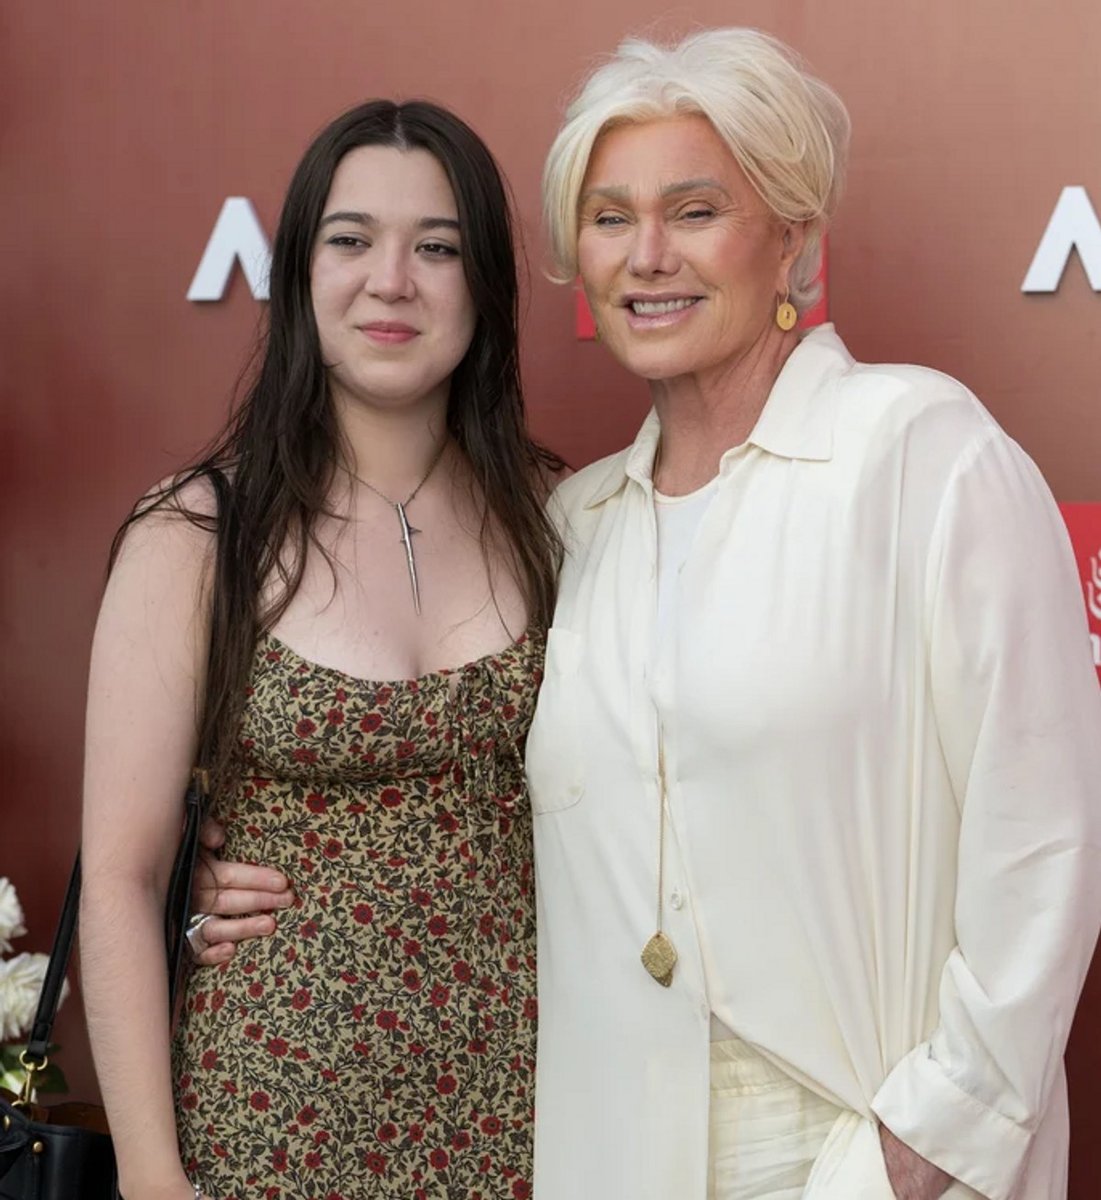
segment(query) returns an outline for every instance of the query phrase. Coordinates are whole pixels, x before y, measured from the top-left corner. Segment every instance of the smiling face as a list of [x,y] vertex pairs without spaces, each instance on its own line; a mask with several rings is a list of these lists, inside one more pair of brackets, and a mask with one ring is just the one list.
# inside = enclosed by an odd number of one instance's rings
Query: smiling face
[[350,151],[335,170],[312,254],[310,286],[322,357],[328,369],[330,393],[337,408],[354,403],[391,407],[421,402],[446,404],[450,377],[469,347],[477,319],[464,273],[457,207],[447,176],[439,162],[427,151],[368,145]]
[[780,332],[773,323],[777,302],[784,295],[788,268],[802,244],[802,230],[781,222],[765,204],[709,121],[696,114],[614,127],[599,137],[589,161],[579,203],[578,264],[584,287],[603,341],[630,371],[653,381],[725,371]]

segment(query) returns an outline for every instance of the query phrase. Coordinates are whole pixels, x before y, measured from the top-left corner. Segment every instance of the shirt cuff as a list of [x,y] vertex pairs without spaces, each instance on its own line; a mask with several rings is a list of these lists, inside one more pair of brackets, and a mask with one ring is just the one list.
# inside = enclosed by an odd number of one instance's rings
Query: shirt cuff
[[882,1123],[899,1139],[947,1173],[991,1200],[1010,1200],[1031,1145],[1031,1132],[959,1088],[945,1073],[932,1054],[929,1042],[920,1044],[895,1066],[873,1099],[871,1107]]

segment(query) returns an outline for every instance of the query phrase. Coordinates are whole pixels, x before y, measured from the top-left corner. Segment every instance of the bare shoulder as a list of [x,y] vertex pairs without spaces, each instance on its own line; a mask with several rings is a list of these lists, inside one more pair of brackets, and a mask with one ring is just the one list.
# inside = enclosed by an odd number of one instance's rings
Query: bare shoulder
[[202,558],[212,553],[216,534],[219,505],[217,486],[209,474],[187,474],[166,477],[148,489],[137,502],[118,535],[116,564],[142,557],[158,550],[172,557]]
[[164,606],[168,596],[176,596],[186,609],[203,610],[213,570],[217,526],[218,496],[216,484],[207,475],[169,476],[146,491],[118,535],[104,603],[105,609],[120,607],[124,612],[146,607],[152,602]]

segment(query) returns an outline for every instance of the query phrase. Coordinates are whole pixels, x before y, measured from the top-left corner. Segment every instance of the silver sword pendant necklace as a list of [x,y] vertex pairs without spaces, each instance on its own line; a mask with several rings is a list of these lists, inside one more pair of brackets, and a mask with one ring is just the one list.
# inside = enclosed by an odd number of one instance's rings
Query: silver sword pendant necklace
[[411,525],[408,519],[407,510],[431,475],[441,459],[448,440],[444,439],[422,478],[404,501],[394,501],[369,482],[345,466],[345,472],[393,508],[397,516],[400,529],[400,540],[404,549],[415,611],[419,616],[421,612],[420,590],[412,537],[422,531]]

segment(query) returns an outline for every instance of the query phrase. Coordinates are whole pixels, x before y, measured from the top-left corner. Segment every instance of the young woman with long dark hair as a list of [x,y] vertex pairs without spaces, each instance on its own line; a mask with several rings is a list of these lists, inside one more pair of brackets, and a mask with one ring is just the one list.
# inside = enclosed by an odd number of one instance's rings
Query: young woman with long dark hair
[[[543,510],[547,482],[562,465],[526,437],[518,373],[516,272],[506,191],[487,148],[457,117],[431,104],[373,101],[338,118],[311,145],[292,179],[274,243],[269,324],[254,382],[233,422],[203,460],[150,492],[120,530],[94,642],[89,693],[84,839],[83,962],[89,1026],[127,1200],[189,1200],[193,1196],[521,1196],[529,1195],[535,1000],[531,833],[521,749],[534,704],[561,545]],[[192,975],[174,1036],[169,1028],[160,926],[164,887],[178,834],[180,794],[194,764],[209,766],[227,857],[270,864],[291,883],[277,931],[244,947],[218,971]]]

